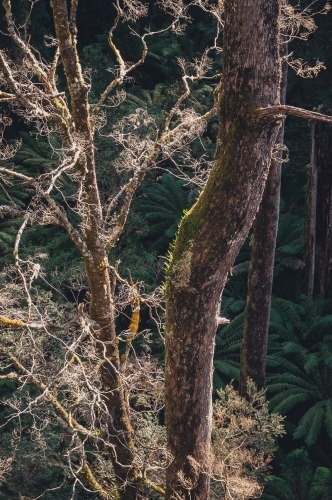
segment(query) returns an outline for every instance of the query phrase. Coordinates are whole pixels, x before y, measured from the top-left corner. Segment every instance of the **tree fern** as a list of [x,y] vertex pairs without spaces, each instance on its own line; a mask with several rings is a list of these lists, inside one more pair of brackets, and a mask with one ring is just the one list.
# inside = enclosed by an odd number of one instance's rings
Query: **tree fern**
[[[242,312],[232,321],[227,325],[219,327],[216,337],[216,344],[214,364],[215,372],[215,383],[219,380],[219,387],[224,385],[232,379],[239,380],[240,366],[240,352],[244,320],[244,312]],[[225,306],[223,305],[221,313],[225,316]],[[219,388],[216,385],[215,388]]]
[[273,475],[266,478],[266,487],[261,498],[264,500],[332,500],[332,471],[325,467],[318,467],[313,471],[313,465],[306,450],[300,449],[296,449],[285,457],[284,463],[281,464],[281,477]]
[[332,471],[325,467],[317,467],[308,493],[307,500],[318,500],[320,499],[325,500],[332,500]]
[[184,211],[189,205],[188,195],[183,188],[184,182],[176,179],[168,173],[163,173],[161,181],[146,189],[137,204],[137,211],[143,214],[149,225],[149,232],[148,236],[152,237],[154,241],[149,246],[149,251],[158,250],[165,250],[174,237],[178,228],[178,224]]
[[324,420],[325,414],[325,401],[317,403],[313,406],[304,414],[299,423],[294,433],[294,438],[304,438],[307,445],[309,446],[313,444],[317,441],[318,436],[321,431]]
[[[332,388],[332,371],[331,366],[332,356],[331,315],[322,316],[324,309],[324,304],[319,298],[315,301],[311,301],[302,296],[302,303],[296,305],[282,299],[275,299],[274,305],[282,310],[285,315],[282,319],[287,328],[276,330],[276,335],[280,334],[279,341],[279,350],[275,342],[273,353],[269,354],[267,362],[268,368],[268,393],[273,397],[270,397],[270,406],[273,411],[288,414],[296,407],[301,407],[302,415],[292,413],[292,418],[297,420],[294,438],[303,439],[308,446],[316,443],[324,428],[330,438],[332,434],[332,417],[331,410]],[[291,340],[289,334],[287,330],[291,330]],[[283,331],[287,332],[283,339]]]

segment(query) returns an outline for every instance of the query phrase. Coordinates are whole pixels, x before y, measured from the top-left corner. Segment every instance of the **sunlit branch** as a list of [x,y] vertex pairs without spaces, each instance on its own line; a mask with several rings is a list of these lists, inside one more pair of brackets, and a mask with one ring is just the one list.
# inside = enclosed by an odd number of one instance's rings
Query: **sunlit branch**
[[277,106],[272,106],[267,108],[263,108],[259,109],[259,117],[265,117],[283,115],[290,115],[305,119],[312,120],[320,121],[326,123],[332,123],[332,117],[330,116],[324,115],[320,113],[296,107],[285,105],[281,105]]

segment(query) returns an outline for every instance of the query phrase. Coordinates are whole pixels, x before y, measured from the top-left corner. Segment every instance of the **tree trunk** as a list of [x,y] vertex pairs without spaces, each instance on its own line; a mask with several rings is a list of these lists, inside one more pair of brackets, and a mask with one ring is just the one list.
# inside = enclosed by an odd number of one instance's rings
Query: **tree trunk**
[[280,68],[278,19],[279,13],[279,0],[249,0],[245,2],[237,0],[226,0],[225,5],[225,21],[223,59],[223,92],[219,105],[219,127],[215,163],[206,186],[195,205],[182,220],[169,266],[166,288],[167,311],[166,316],[166,420],[169,450],[175,458],[167,470],[167,498],[200,499],[209,499],[210,446],[212,405],[212,368],[214,345],[220,298],[228,273],[253,221],[261,199],[269,169],[272,151],[280,125],[275,118],[260,119],[259,108],[276,105],[279,101]]
[[57,39],[70,94],[75,129],[76,139],[82,146],[81,153],[76,166],[76,172],[80,179],[82,192],[81,225],[83,236],[83,240],[86,250],[84,257],[89,283],[89,289],[91,294],[90,317],[96,323],[95,332],[98,339],[97,346],[100,355],[104,362],[101,368],[101,375],[104,393],[104,402],[108,411],[109,440],[114,447],[111,454],[116,477],[120,479],[120,483],[126,487],[123,491],[122,497],[127,499],[136,498],[135,473],[133,464],[134,450],[133,431],[129,419],[129,410],[123,381],[120,376],[120,358],[115,328],[115,314],[109,272],[107,252],[105,248],[105,243],[101,229],[103,222],[102,210],[96,176],[94,156],[94,133],[90,119],[88,97],[88,85],[84,82],[77,54],[76,43],[75,19],[73,19],[74,27],[70,26],[66,0],[51,0]]
[[[252,379],[259,390],[265,387],[267,345],[273,282],[273,273],[279,214],[282,156],[282,149],[279,149],[272,161],[263,196],[253,227],[253,231],[250,244],[251,250],[251,258],[248,279],[248,293],[245,314],[244,330],[241,353],[240,394],[245,397],[248,377]],[[286,103],[287,72],[288,62],[283,58],[280,94],[281,105]],[[276,143],[282,146],[284,137],[284,123],[279,131]],[[287,54],[287,43],[282,43],[280,47],[280,56],[285,58]]]
[[[332,152],[332,129],[331,125],[326,124],[314,121],[312,124],[312,142],[311,165],[309,183],[308,216],[307,219],[307,261],[308,293],[309,299],[318,294],[327,299],[331,293],[332,277]],[[318,111],[323,114],[331,115],[331,110],[322,106]]]

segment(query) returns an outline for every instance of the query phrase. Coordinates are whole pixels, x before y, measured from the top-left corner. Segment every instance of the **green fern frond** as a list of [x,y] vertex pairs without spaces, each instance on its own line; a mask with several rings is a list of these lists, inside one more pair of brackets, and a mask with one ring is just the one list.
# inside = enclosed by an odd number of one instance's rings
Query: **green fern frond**
[[[269,363],[269,358],[274,361],[274,366],[278,366],[282,374],[285,374],[286,377],[290,374],[297,377],[302,378],[305,376],[302,370],[292,362],[287,359],[286,358],[276,354],[272,354],[274,355],[268,355],[267,360]],[[280,378],[283,375],[279,375]],[[310,380],[305,377],[308,381]]]
[[280,394],[278,394],[269,400],[269,406],[274,413],[280,413],[284,415],[288,413],[292,409],[299,404],[309,401],[310,397],[306,391],[295,388],[285,391]]
[[283,316],[289,323],[294,329],[298,329],[300,332],[304,332],[305,327],[302,322],[299,313],[300,307],[297,305],[287,300],[280,298],[275,298],[273,302],[274,307],[280,310]]
[[325,410],[325,418],[324,422],[326,430],[330,438],[332,439],[332,402],[331,397],[330,399],[326,401]]
[[300,421],[294,433],[294,438],[305,438],[305,442],[309,446],[315,443],[322,428],[323,423],[325,414],[325,402],[320,402],[310,408],[303,416]]
[[[266,478],[267,488],[268,491],[274,500],[298,500],[294,494],[290,485],[284,479],[277,476],[270,476]],[[268,500],[268,498],[264,492],[261,498],[265,500]]]
[[238,340],[242,338],[243,329],[244,321],[244,313],[241,313],[233,320],[227,325],[222,328],[220,332],[217,333],[216,340],[217,345],[229,345],[230,338],[232,342],[236,339]]
[[331,331],[332,327],[332,315],[327,315],[327,316],[316,318],[312,326],[312,334],[317,340],[317,334],[320,336]]
[[315,369],[319,366],[320,360],[320,358],[314,353],[310,353],[306,358],[306,363],[305,361],[304,367],[305,371],[309,374]]
[[292,243],[293,244],[289,244],[278,247],[278,252],[284,254],[292,256],[300,254],[303,248],[303,244],[301,243],[296,244]]
[[332,471],[325,467],[319,466],[316,470],[308,494],[307,500],[332,500]]
[[240,372],[240,368],[238,363],[232,362],[230,359],[229,361],[225,360],[215,360],[214,365],[215,369],[219,376],[221,380],[223,380],[223,376],[225,376],[229,379],[233,379],[237,381],[239,381]]

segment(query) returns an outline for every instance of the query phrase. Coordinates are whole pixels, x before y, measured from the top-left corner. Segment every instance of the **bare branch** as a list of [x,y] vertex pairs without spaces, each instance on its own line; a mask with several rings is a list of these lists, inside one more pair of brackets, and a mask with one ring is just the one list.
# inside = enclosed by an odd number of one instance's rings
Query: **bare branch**
[[274,116],[283,115],[289,115],[296,116],[300,118],[319,121],[332,124],[332,117],[316,112],[295,107],[286,105],[281,105],[277,106],[273,106],[266,108],[261,108],[259,111],[259,116],[262,117]]
[[69,22],[70,30],[73,35],[76,35],[77,31],[76,24],[76,16],[78,5],[78,1],[80,0],[72,0],[71,2],[70,11],[70,15]]
[[86,429],[73,418],[63,407],[59,402],[48,390],[47,386],[41,381],[37,378],[28,370],[23,366],[15,356],[1,348],[2,353],[9,358],[12,364],[17,371],[22,375],[28,378],[29,383],[33,384],[47,401],[51,404],[53,408],[66,424],[69,429],[76,430],[80,435],[87,436],[96,437]]
[[15,99],[16,99],[16,95],[7,93],[8,92],[2,92],[1,90],[0,94],[0,98],[1,102],[9,102]]
[[29,177],[25,175],[3,167],[0,167],[0,173],[4,173],[10,176],[11,176],[27,181],[28,183],[32,183],[36,181],[35,180],[33,177]]
[[297,75],[303,78],[312,78],[316,77],[321,70],[326,68],[325,64],[317,59],[315,66],[310,66],[306,63],[300,58],[296,59],[293,59],[287,58],[288,65],[295,71]]
[[46,70],[46,66],[42,62],[37,60],[27,43],[23,41],[21,37],[17,33],[13,19],[11,8],[11,0],[3,0],[3,5],[5,9],[8,30],[11,37],[16,44],[21,50],[26,57],[28,63],[34,71],[38,77],[43,83],[46,90],[51,94],[54,90],[53,88],[52,90],[48,81]]
[[4,205],[0,206],[0,213],[17,217],[22,217],[24,214],[25,216],[25,211],[22,210],[12,206],[11,206]]
[[56,203],[49,193],[42,190],[40,190],[41,196],[46,200],[53,211],[58,220],[60,225],[65,228],[70,238],[75,244],[83,256],[87,261],[91,261],[92,257],[90,252],[87,247],[86,244],[81,237],[79,233],[72,225],[69,221],[65,211],[61,206]]

